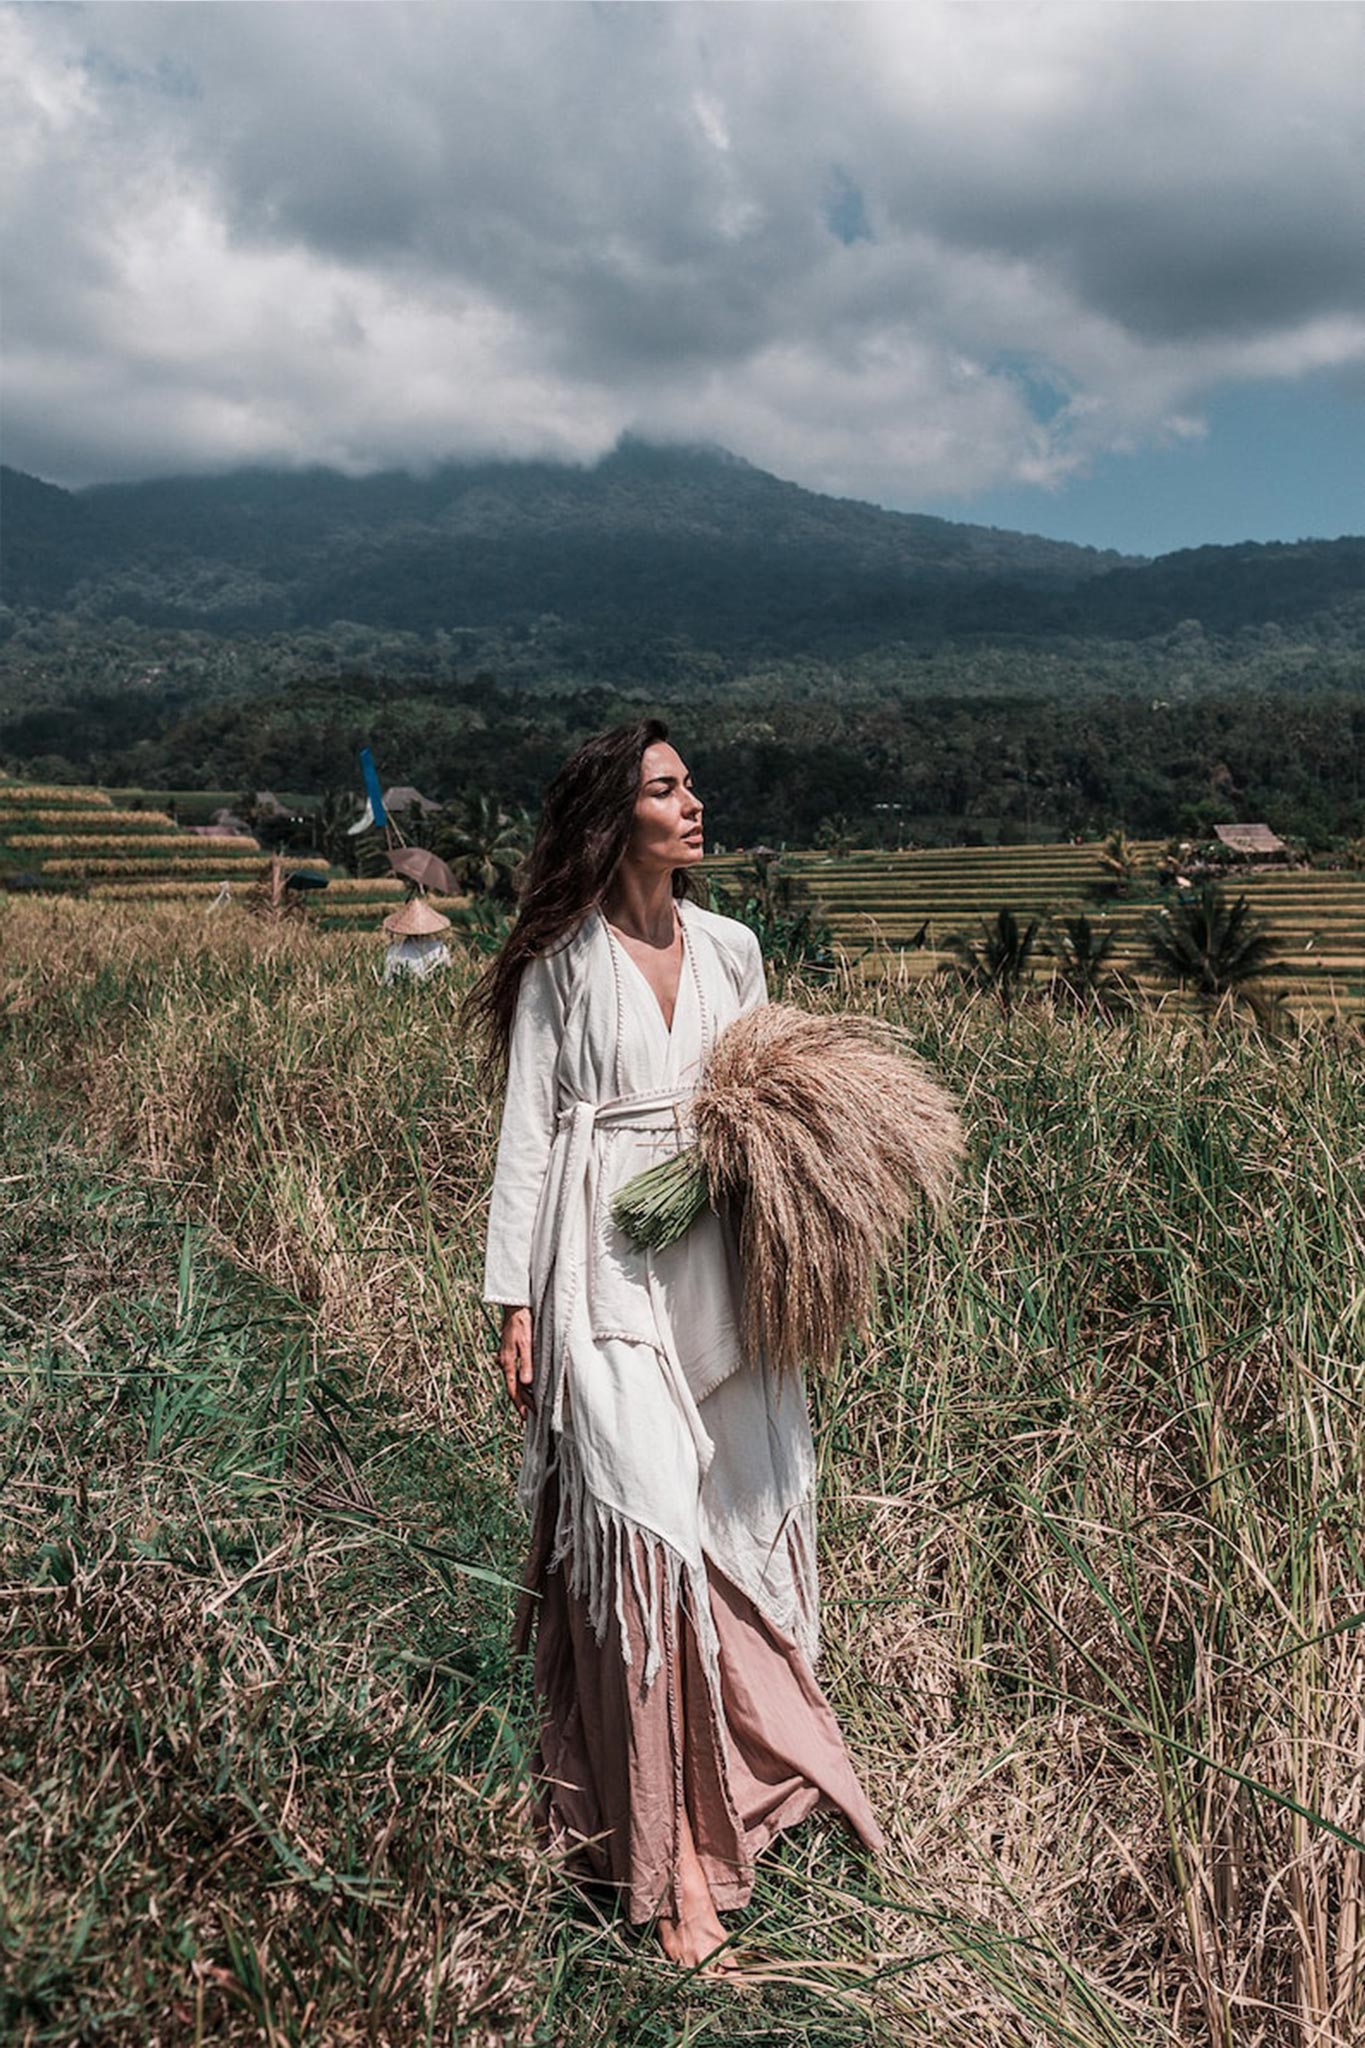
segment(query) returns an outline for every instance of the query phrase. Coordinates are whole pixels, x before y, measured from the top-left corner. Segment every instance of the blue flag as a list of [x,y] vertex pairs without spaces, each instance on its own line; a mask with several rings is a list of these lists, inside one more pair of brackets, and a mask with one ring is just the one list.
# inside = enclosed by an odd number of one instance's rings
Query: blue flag
[[387,822],[380,784],[370,748],[362,748],[359,756],[362,776],[371,811],[373,823],[376,829],[383,830]]

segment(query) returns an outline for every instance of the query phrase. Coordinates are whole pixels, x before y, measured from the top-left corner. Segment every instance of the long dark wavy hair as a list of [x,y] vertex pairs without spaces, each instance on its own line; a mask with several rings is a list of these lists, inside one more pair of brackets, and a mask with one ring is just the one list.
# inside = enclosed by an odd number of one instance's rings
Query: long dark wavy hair
[[[505,1076],[511,1032],[521,978],[528,961],[565,943],[604,895],[628,844],[646,748],[669,737],[664,721],[650,718],[615,727],[587,741],[564,763],[547,788],[535,840],[522,874],[517,917],[505,945],[464,999],[462,1020],[483,1048],[481,1064],[485,1083],[495,1088]],[[686,869],[678,867],[671,877],[674,897],[689,894]]]

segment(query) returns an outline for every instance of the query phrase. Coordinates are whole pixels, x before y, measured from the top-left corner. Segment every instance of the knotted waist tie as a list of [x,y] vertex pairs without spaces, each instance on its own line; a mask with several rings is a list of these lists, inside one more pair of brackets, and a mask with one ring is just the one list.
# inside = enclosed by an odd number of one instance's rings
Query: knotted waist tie
[[559,1112],[534,1232],[533,1259],[534,1312],[538,1320],[545,1313],[547,1289],[553,1277],[551,1306],[554,1356],[550,1363],[552,1425],[558,1428],[562,1413],[564,1377],[561,1367],[572,1312],[586,1275],[590,1280],[592,1256],[591,1235],[595,1213],[599,1164],[594,1139],[598,1127],[653,1133],[676,1131],[680,1148],[691,1140],[690,1120],[683,1109],[696,1090],[692,1086],[657,1092],[628,1094],[600,1101],[578,1099]]

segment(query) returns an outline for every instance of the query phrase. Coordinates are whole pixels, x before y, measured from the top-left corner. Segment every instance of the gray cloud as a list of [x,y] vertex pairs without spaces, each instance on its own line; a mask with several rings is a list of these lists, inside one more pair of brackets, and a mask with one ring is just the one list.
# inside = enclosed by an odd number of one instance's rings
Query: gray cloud
[[9,7],[4,118],[12,152],[2,257],[9,347],[6,459],[69,481],[250,460],[325,460],[357,468],[486,451],[592,457],[626,428],[712,438],[810,485],[893,499],[1061,479],[1104,454],[1199,432],[1200,403],[1228,382],[1328,370],[1349,390],[1365,364],[1364,10],[1356,6],[829,7],[220,5]]

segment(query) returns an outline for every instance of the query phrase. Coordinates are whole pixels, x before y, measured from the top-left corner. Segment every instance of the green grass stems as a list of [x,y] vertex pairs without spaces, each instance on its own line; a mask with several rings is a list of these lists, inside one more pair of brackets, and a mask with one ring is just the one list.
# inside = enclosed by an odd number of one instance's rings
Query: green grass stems
[[456,1020],[462,980],[383,990],[374,936],[266,928],[228,909],[0,900],[0,1382],[5,1398],[0,1745],[6,1812],[0,1907],[6,2038],[384,2042],[889,2044],[916,2048],[1351,2048],[1365,2037],[1365,1069],[1357,1027],[1327,1020],[1281,1040],[1141,1011],[1106,1026],[1042,997],[1012,1013],[932,982],[774,979],[773,994],[819,1016],[852,1006],[892,1024],[961,1102],[970,1158],[948,1214],[911,1225],[862,1333],[811,1389],[820,1469],[825,1684],[890,1839],[876,1871],[820,1819],[779,1842],[736,1937],[756,1963],[747,1996],[682,1982],[596,1900],[559,1885],[536,1851],[520,1786],[530,1707],[504,1646],[521,1536],[510,1501],[514,1446],[478,1284],[497,1105],[481,1096]]

